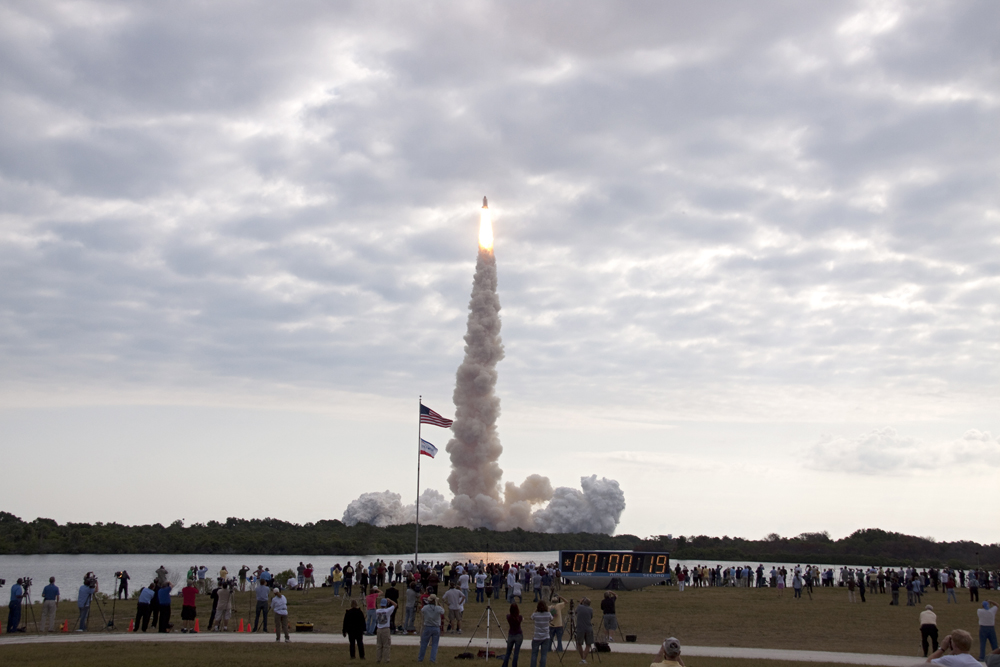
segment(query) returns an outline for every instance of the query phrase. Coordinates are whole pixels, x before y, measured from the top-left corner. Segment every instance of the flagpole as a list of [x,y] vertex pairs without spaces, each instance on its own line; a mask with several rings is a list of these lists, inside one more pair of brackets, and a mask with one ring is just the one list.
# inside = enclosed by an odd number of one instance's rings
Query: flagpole
[[416,509],[415,542],[415,547],[414,570],[419,566],[419,517],[420,495],[420,473],[421,443],[422,435],[421,428],[422,422],[421,418],[422,398],[422,394],[418,398],[418,431],[417,464],[417,486]]

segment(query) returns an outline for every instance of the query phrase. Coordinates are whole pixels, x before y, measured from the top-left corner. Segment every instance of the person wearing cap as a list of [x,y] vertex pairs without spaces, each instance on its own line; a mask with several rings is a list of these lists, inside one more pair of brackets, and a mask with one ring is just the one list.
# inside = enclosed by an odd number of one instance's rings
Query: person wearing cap
[[376,662],[389,662],[391,649],[392,620],[392,616],[395,611],[396,603],[388,598],[382,598],[379,603],[379,607],[376,611],[375,619],[377,636],[376,643]]
[[437,596],[432,594],[428,596],[425,604],[421,610],[421,614],[423,625],[417,662],[422,662],[424,658],[428,644],[431,644],[430,662],[436,663],[437,652],[440,639],[442,618],[445,612],[444,608],[438,605]]
[[347,637],[349,641],[349,650],[351,659],[355,658],[356,646],[357,652],[361,659],[365,659],[364,650],[363,638],[365,630],[365,615],[359,607],[357,600],[352,599],[350,603],[350,607],[346,612],[344,617],[342,630],[343,636]]
[[380,589],[376,586],[372,586],[365,597],[366,607],[367,612],[366,617],[366,634],[370,636],[374,636],[376,631],[375,620],[375,612],[377,607],[380,594]]
[[996,629],[995,628],[996,615],[998,607],[996,603],[986,599],[982,604],[982,608],[977,610],[979,625],[979,645],[980,649],[979,661],[985,661],[985,645],[988,640],[993,651],[998,648]]
[[681,652],[681,647],[678,640],[673,637],[668,637],[662,644],[657,655],[657,662],[652,663],[650,667],[674,667],[679,666],[683,667],[684,663],[680,656]]
[[933,652],[938,650],[938,628],[936,624],[936,616],[932,606],[928,604],[919,616],[921,637],[921,641],[924,657],[928,657],[928,639],[931,640]]
[[274,595],[270,603],[274,616],[274,625],[276,632],[276,641],[280,642],[281,635],[283,630],[286,642],[290,642],[288,619],[287,598],[281,594],[281,590],[276,587],[273,590]]

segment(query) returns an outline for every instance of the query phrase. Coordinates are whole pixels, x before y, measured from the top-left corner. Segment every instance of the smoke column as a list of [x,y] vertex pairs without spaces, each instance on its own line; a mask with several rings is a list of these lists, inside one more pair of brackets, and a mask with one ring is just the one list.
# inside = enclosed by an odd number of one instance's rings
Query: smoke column
[[[594,476],[581,478],[582,491],[565,487],[553,489],[547,477],[532,474],[520,485],[509,482],[501,489],[502,471],[498,460],[503,450],[496,427],[501,402],[495,392],[498,362],[504,358],[504,349],[500,335],[501,324],[497,272],[490,215],[485,198],[481,214],[480,244],[469,307],[464,359],[458,368],[453,399],[456,407],[452,438],[446,446],[452,466],[448,481],[453,497],[449,506],[438,491],[428,490],[421,495],[421,522],[449,526],[484,527],[500,530],[519,528],[549,532],[592,532],[613,533],[625,508],[624,495],[617,481]],[[388,491],[363,494],[349,505],[343,520],[349,525],[360,522],[387,525],[414,521],[414,505],[402,506],[399,494]]]

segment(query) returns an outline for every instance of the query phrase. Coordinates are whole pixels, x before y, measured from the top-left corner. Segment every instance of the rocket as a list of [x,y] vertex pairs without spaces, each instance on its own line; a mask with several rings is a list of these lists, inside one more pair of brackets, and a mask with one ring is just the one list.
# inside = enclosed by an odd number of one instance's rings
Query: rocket
[[483,203],[482,208],[484,209],[488,209],[487,198],[485,195],[483,198]]

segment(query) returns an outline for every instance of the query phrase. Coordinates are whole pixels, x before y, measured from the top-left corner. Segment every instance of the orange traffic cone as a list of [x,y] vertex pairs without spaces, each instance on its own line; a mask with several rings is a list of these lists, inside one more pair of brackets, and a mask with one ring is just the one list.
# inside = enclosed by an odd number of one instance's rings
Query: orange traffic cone
[[248,618],[245,626],[245,630],[243,630],[247,633],[252,633],[251,624]]
[[129,624],[128,632],[133,632],[134,630],[134,619],[130,619]]
[[68,619],[65,619],[63,624],[62,631],[64,633],[69,631],[68,624]]
[[199,634],[200,630],[200,626],[199,619],[196,618],[195,621],[194,628],[194,632]]
[[240,632],[244,632],[244,621],[241,617],[239,620],[239,626],[237,631]]

